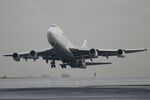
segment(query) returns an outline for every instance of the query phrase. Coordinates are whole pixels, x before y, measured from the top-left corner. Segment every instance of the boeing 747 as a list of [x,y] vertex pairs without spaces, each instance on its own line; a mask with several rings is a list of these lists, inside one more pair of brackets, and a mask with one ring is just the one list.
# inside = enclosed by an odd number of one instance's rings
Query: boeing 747
[[[93,58],[97,58],[100,56],[108,58],[108,57],[112,56],[116,56],[121,58],[125,58],[125,54],[127,54],[139,52],[146,51],[146,49],[145,48],[137,49],[115,49],[111,50],[111,49],[106,50],[93,48],[87,49],[86,46],[86,41],[84,41],[82,48],[78,48],[73,45],[64,35],[63,31],[57,26],[55,25],[51,25],[49,29],[48,28],[47,37],[49,44],[53,47],[49,49],[44,51],[37,52],[34,50],[32,50],[28,53],[15,53],[7,55],[3,55],[7,57],[12,57],[15,61],[19,62],[21,58],[25,59],[27,62],[27,59],[33,59],[34,61],[40,57],[48,63],[50,60],[51,64],[51,68],[56,68],[55,61],[62,61],[62,63],[60,64],[62,68],[66,68],[67,64],[68,65],[72,68],[79,68],[86,69],[86,67],[92,65],[96,65],[111,64],[111,62],[95,62],[94,63]],[[90,61],[88,62],[86,62],[86,59],[90,59]]]

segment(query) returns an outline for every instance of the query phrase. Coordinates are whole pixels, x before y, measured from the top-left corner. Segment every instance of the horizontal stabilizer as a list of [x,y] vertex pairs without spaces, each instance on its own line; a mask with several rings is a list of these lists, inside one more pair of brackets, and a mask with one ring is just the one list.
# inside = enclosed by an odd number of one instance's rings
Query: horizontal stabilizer
[[113,64],[110,62],[86,62],[87,67],[88,66],[93,65],[102,65],[109,64]]

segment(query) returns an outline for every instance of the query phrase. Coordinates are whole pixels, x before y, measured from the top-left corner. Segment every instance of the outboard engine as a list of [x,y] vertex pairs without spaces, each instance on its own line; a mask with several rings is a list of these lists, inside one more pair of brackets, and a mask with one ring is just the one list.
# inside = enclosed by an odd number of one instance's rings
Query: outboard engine
[[125,58],[125,51],[121,49],[118,49],[117,54],[118,52],[118,57],[123,58]]
[[18,61],[19,62],[20,61],[20,57],[18,53],[13,53],[12,58],[13,56],[14,61]]
[[93,58],[97,58],[98,57],[98,53],[97,49],[92,48],[90,51],[90,56]]
[[38,59],[38,57],[37,53],[33,50],[31,51],[30,52],[30,56],[34,59]]

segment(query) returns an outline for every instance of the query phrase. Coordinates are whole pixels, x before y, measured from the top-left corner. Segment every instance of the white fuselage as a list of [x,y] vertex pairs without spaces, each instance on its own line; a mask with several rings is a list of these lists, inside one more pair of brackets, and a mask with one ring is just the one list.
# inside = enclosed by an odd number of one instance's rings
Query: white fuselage
[[70,48],[75,48],[67,38],[63,35],[63,32],[58,26],[54,25],[50,25],[52,26],[48,29],[47,36],[48,41],[50,44],[55,50],[57,55],[60,56],[61,59],[68,61],[68,60],[71,61],[75,60],[75,58],[70,50]]

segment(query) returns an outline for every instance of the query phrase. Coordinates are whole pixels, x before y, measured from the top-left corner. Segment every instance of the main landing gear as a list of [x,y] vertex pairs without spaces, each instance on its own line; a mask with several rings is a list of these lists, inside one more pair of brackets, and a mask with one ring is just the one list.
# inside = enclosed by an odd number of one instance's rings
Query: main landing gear
[[51,63],[51,68],[56,68],[55,61],[56,60],[52,60]]
[[[55,61],[56,60],[52,60],[51,63],[51,68],[56,68]],[[62,69],[66,69],[66,64],[64,63],[62,64],[60,64]],[[48,60],[46,60],[46,63],[48,63]]]
[[61,64],[61,67],[62,69],[67,67],[66,66],[65,64]]

